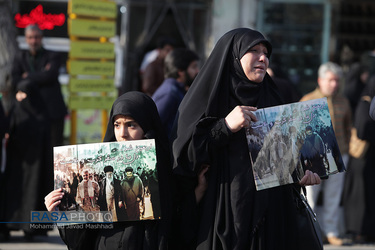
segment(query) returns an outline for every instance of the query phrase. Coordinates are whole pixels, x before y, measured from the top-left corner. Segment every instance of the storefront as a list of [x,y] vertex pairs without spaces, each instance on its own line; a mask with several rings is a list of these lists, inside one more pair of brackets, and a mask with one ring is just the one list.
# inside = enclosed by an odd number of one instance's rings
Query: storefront
[[352,60],[358,60],[361,54],[375,48],[375,21],[373,17],[375,13],[375,2],[367,0],[348,1],[348,0],[335,1],[323,0],[265,0],[258,2],[258,8],[257,29],[261,30],[271,41],[274,47],[271,65],[278,65],[289,79],[293,82],[302,93],[308,92],[315,88],[318,68],[321,63],[331,60],[341,64],[347,63],[340,57],[345,46],[350,49],[354,55]]
[[[171,1],[117,0],[118,11],[116,37],[112,39],[116,44],[116,69],[115,84],[120,93],[131,90],[139,90],[139,69],[142,59],[146,52],[155,48],[157,37],[167,35],[175,38],[178,47],[185,46],[198,52],[203,63],[215,43],[228,30],[239,27],[247,27],[254,28],[264,33],[274,46],[271,63],[271,67],[279,66],[281,70],[296,86],[303,95],[316,87],[317,69],[321,63],[331,60],[341,64],[350,62],[342,60],[341,54],[344,48],[349,48],[354,55],[351,60],[358,60],[361,54],[375,48],[375,2],[371,0],[261,0],[239,0],[227,1],[217,0]],[[44,30],[44,44],[47,49],[60,51],[63,55],[63,59],[61,71],[61,84],[67,84],[69,80],[65,66],[70,48],[67,23],[49,30]],[[12,16],[29,14],[39,5],[43,5],[43,14],[58,14],[63,13],[67,16],[68,0],[44,0],[40,1],[26,0],[13,0],[12,5]],[[23,34],[24,28],[18,28],[18,41],[21,49],[27,49]]]

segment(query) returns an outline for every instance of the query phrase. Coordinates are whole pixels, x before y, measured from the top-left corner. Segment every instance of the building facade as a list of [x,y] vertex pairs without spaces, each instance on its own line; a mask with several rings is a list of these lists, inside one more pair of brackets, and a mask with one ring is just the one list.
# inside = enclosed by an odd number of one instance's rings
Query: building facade
[[[156,0],[152,1],[142,0],[117,0],[118,8],[117,35],[114,39],[116,46],[116,85],[120,92],[139,89],[139,67],[146,52],[155,48],[157,37],[164,35],[174,37],[178,46],[188,47],[198,52],[203,62],[219,38],[228,30],[239,27],[247,27],[259,30],[270,40],[274,48],[270,66],[277,65],[302,93],[308,92],[315,88],[317,68],[320,64],[329,60],[342,64],[352,60],[359,60],[360,55],[375,48],[375,21],[372,17],[375,12],[375,2],[371,0],[237,0],[230,1],[222,0]],[[13,16],[17,13],[27,13],[41,3],[47,12],[58,13],[67,11],[67,0],[45,0],[41,1],[25,0],[13,0],[12,5]],[[60,50],[65,53],[70,49],[65,25],[54,30],[45,32],[45,40],[47,47],[51,49]],[[18,28],[19,42],[21,49],[25,46],[23,39],[23,30]],[[352,54],[352,59],[343,59],[343,52],[349,50]]]

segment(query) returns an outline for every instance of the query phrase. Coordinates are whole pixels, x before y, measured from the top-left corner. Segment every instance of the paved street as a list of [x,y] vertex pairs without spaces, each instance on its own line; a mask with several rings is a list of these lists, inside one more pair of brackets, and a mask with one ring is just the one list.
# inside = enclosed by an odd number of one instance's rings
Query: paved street
[[12,231],[10,241],[6,242],[0,242],[0,250],[62,250],[62,249],[66,250],[67,248],[63,241],[62,241],[56,228],[55,230],[48,232],[48,236],[36,236],[33,242],[28,242],[24,239],[22,231]]
[[[57,230],[54,230],[50,232],[49,231],[48,236],[36,236],[34,242],[26,242],[23,237],[23,232],[12,232],[10,241],[5,243],[0,243],[0,250],[66,250],[67,248],[60,238]],[[375,244],[370,245],[358,245],[335,247],[336,246],[325,245],[324,248],[326,250],[375,250]]]
[[371,244],[373,245],[359,245],[345,246],[335,247],[337,246],[326,245],[324,246],[324,250],[374,250],[375,248],[375,244]]

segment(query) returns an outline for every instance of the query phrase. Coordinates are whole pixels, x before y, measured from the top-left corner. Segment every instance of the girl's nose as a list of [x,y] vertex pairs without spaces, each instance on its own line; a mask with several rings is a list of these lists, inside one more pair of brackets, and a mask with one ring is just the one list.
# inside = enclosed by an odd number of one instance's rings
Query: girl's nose
[[126,128],[124,127],[123,127],[121,132],[121,136],[124,138],[127,138],[128,134],[128,132]]

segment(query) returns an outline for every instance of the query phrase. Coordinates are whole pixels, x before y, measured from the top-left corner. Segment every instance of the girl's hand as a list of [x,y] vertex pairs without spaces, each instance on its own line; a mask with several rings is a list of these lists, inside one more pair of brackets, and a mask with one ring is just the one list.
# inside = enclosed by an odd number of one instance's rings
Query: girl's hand
[[44,198],[45,202],[44,202],[46,207],[49,212],[54,211],[57,206],[61,203],[61,200],[64,195],[63,188],[59,188],[59,189],[54,190],[51,192]]

